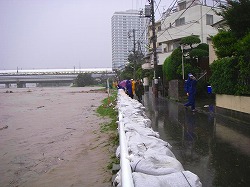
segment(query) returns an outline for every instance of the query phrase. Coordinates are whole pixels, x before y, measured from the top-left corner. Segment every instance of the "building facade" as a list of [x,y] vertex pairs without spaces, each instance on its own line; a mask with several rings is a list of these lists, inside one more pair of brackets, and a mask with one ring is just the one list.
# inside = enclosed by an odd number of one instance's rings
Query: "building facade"
[[[172,51],[179,47],[181,39],[188,36],[193,35],[198,36],[202,43],[208,43],[210,36],[216,35],[219,30],[211,26],[222,19],[222,17],[216,14],[216,10],[218,13],[220,10],[216,4],[209,6],[203,3],[198,0],[179,0],[176,6],[172,7],[165,12],[161,21],[160,19],[156,28],[157,37],[158,65],[162,65],[167,57],[171,55]],[[147,37],[151,37],[151,31]],[[149,66],[148,64],[143,66]],[[150,28],[149,26],[149,32]]]
[[112,69],[115,70],[119,70],[124,68],[128,61],[128,55],[132,53],[134,52],[132,51],[141,51],[144,55],[146,51],[147,38],[146,40],[147,28],[147,18],[140,14],[140,11],[134,10],[126,10],[128,11],[115,12],[112,17],[111,21],[112,27]]

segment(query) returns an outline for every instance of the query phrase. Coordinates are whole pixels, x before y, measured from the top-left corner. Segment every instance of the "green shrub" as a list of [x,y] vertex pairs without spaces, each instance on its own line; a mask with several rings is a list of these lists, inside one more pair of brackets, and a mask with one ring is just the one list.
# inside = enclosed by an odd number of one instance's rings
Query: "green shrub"
[[232,33],[233,32],[227,31],[220,31],[218,34],[212,37],[212,41],[215,49],[215,52],[218,57],[219,58],[230,57],[234,55],[236,53],[237,49],[237,40]]
[[214,92],[218,94],[226,94],[233,95],[235,94],[237,90],[236,86],[237,84],[238,74],[237,65],[237,61],[236,59],[231,57],[226,57],[228,58],[224,58],[214,61],[212,65],[211,66],[212,75],[209,80]]
[[250,60],[250,52],[249,54],[250,48],[250,31],[247,35],[240,40],[238,41],[237,46],[237,52],[238,56],[244,56],[248,59],[244,59],[248,61]]
[[94,84],[94,80],[91,74],[87,73],[80,73],[79,75],[78,73],[77,79],[76,77],[75,83],[77,87],[82,87],[92,85]]
[[239,69],[239,73],[238,80],[236,88],[237,88],[236,95],[250,95],[250,62],[243,59],[243,57],[242,56],[239,60],[239,62],[237,68]]
[[178,74],[177,69],[178,71],[178,66],[181,65],[182,61],[182,53],[180,48],[177,48],[172,52],[171,56],[167,57],[164,62],[163,67],[163,71],[168,81],[175,79],[177,79],[181,78],[180,74]]
[[[201,70],[197,67],[195,66],[193,66],[189,63],[184,63],[184,78],[187,79],[188,77],[188,73],[192,73],[194,75],[198,75],[196,74],[200,73]],[[182,65],[179,65],[177,71],[177,72],[181,77],[182,75]]]

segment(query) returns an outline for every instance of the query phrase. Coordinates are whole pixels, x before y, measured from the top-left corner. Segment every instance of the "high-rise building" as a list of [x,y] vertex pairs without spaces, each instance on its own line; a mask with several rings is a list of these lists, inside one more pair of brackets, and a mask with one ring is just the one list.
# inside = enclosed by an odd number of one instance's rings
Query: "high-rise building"
[[[115,12],[112,17],[112,69],[115,70],[123,69],[128,61],[128,55],[134,51],[142,50],[140,51],[145,54],[146,50],[146,46],[147,42],[146,43],[147,25],[147,18],[140,14],[140,11],[134,10],[129,10],[125,11]],[[134,48],[134,43],[136,44],[135,50]]]

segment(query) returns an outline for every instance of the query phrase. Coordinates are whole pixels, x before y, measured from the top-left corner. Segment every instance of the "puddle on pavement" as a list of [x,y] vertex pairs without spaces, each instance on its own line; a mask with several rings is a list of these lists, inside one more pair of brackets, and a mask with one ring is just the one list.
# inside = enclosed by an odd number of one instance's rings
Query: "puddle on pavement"
[[182,164],[185,170],[189,170],[199,176],[204,187],[218,186],[222,187],[235,186],[248,186],[250,183],[249,173],[250,175],[250,125],[243,125],[239,122],[215,117],[211,114],[198,112],[194,113],[189,110],[187,110],[181,105],[175,102],[170,102],[164,99],[157,99],[153,98],[149,95],[145,94],[143,103],[146,108],[146,114],[152,121],[152,128],[160,133],[160,138],[168,142],[173,146],[172,150],[176,157]]

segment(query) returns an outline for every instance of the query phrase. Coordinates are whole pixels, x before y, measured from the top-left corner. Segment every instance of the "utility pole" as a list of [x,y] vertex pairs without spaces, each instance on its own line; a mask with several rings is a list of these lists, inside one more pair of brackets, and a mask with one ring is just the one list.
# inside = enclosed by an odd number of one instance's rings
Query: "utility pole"
[[136,49],[135,36],[135,29],[133,29],[133,49],[134,57],[133,61],[134,59],[133,72],[133,78],[135,81],[135,73],[136,59]]
[[184,46],[185,45],[181,44],[182,58],[182,73],[183,81],[185,79],[184,72]]
[[154,67],[154,83],[153,87],[155,98],[158,98],[158,83],[157,66],[157,60],[156,43],[156,39],[157,41],[155,30],[155,23],[154,6],[154,0],[148,0],[150,5],[151,5],[151,13],[152,29],[152,37],[153,47],[153,51]]
[[[133,70],[133,78],[135,81],[135,73],[136,59],[136,49],[135,34],[135,29],[132,29],[133,44],[133,63],[134,61]],[[129,39],[131,36],[130,35],[130,31],[129,34]]]

